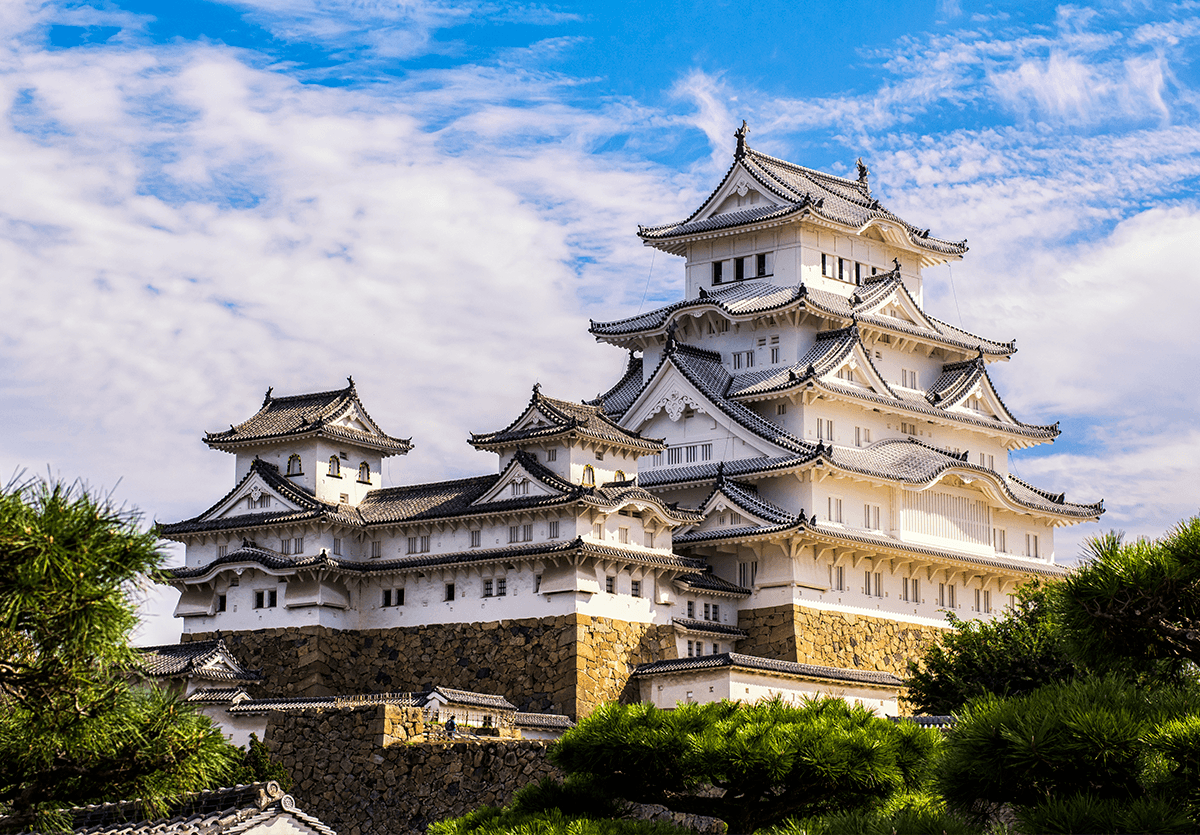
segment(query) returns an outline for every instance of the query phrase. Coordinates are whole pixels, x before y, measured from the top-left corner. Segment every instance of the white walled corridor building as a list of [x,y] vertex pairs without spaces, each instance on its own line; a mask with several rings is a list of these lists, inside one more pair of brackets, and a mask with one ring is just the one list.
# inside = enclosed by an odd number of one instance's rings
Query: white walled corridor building
[[845,692],[892,712],[900,674],[952,611],[963,617],[993,617],[1024,580],[1063,573],[1054,561],[1054,528],[1100,517],[1102,504],[1077,504],[1023,482],[1008,471],[1008,452],[1054,440],[1058,428],[1021,423],[994,388],[986,368],[1015,354],[1015,344],[973,335],[928,316],[922,308],[922,268],[963,257],[965,244],[942,241],[892,215],[872,197],[865,166],[854,181],[813,171],[750,150],[743,125],[732,166],[710,197],[685,221],[638,230],[645,244],[687,259],[685,297],[675,304],[625,320],[591,324],[595,338],[629,351],[627,373],[608,391],[586,405],[548,398],[536,388],[524,412],[501,431],[471,436],[471,444],[499,455],[496,474],[433,484],[385,487],[379,477],[382,457],[407,453],[410,441],[389,436],[369,417],[354,389],[266,399],[257,415],[204,441],[236,456],[236,486],[205,513],[159,531],[187,545],[186,566],[173,574],[186,637],[234,636],[279,688],[307,692],[340,687],[359,691],[432,680],[479,691],[484,680],[521,709],[554,709],[578,716],[605,698],[716,693],[715,676],[766,692]]

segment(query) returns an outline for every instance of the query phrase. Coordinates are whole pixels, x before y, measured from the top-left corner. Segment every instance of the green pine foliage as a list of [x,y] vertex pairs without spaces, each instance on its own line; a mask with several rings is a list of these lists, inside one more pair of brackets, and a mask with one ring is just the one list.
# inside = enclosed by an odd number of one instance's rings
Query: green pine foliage
[[249,743],[242,754],[241,759],[228,779],[229,784],[249,784],[259,782],[274,781],[285,791],[291,790],[294,780],[283,765],[272,758],[266,746],[255,733],[251,733]]
[[8,813],[3,826],[9,830],[62,828],[68,822],[56,809],[87,803],[134,798],[146,800],[149,812],[160,808],[162,796],[218,786],[235,765],[240,755],[209,722],[173,694],[151,687],[132,687],[126,677],[137,657],[127,641],[137,617],[127,593],[153,575],[163,559],[153,534],[140,528],[137,514],[119,509],[75,485],[32,480],[0,487],[0,699],[0,811]]
[[1114,532],[1094,539],[1087,545],[1090,559],[1062,582],[1058,602],[1059,618],[1076,654],[1094,669],[1138,670],[1144,675],[1163,677],[1193,674],[1200,661],[1200,516],[1181,522],[1161,540],[1125,543],[1121,535]]
[[646,704],[602,706],[563,737],[551,752],[551,760],[573,778],[582,779],[609,796],[640,803],[660,804],[674,811],[719,818],[734,832],[749,832],[779,823],[789,817],[805,817],[880,805],[898,793],[922,786],[940,738],[936,732],[910,724],[895,724],[837,698],[819,698],[794,707],[777,699],[751,704],[726,702],[682,705],[668,712]]
[[895,835],[900,832],[906,835],[983,835],[983,830],[947,809],[940,796],[928,793],[905,793],[896,796],[881,807],[870,809],[855,809],[802,820],[792,819],[776,827],[759,831],[758,835]]
[[556,808],[535,812],[521,812],[484,807],[459,818],[432,824],[427,831],[429,835],[694,835],[691,830],[680,828],[666,823],[624,819],[597,819],[571,815]]
[[1053,621],[1053,587],[1035,582],[1018,589],[1016,605],[991,621],[961,620],[952,613],[947,614],[951,629],[926,651],[920,663],[910,662],[905,698],[919,714],[948,715],[958,712],[970,700],[987,694],[1016,695],[1028,693],[1048,682],[1069,679],[1079,673],[1079,666]]
[[1200,736],[1200,688],[1166,684],[1147,689],[1113,675],[1049,684],[1027,695],[1005,698],[988,695],[968,705],[947,738],[939,765],[939,786],[951,809],[983,822],[1007,805],[1014,809],[1026,832],[1125,832],[1176,831],[1185,819],[1193,832],[1200,823],[1200,807],[1195,804],[1193,779],[1200,756],[1194,747]]

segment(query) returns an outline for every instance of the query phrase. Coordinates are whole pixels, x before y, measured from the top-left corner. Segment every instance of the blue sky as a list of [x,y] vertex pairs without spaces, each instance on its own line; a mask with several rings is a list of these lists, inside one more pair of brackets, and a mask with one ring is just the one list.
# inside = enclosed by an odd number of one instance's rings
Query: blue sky
[[[467,433],[502,426],[522,407],[535,380],[556,397],[589,398],[616,378],[624,358],[587,337],[587,319],[617,318],[680,296],[681,261],[641,247],[635,227],[684,217],[716,183],[731,158],[734,127],[748,119],[753,147],[813,167],[846,174],[861,155],[886,206],[943,238],[970,240],[964,261],[927,272],[927,308],[935,315],[993,339],[1018,339],[1017,357],[993,371],[1008,405],[1027,422],[1063,421],[1060,441],[1013,457],[1020,476],[1079,501],[1107,500],[1104,523],[1059,530],[1058,559],[1072,561],[1083,538],[1109,527],[1152,537],[1200,507],[1197,348],[1200,139],[1200,3],[1104,3],[624,3],[388,2],[384,0],[111,0],[89,3],[12,1],[0,17],[0,307],[11,314],[0,345],[0,469],[77,477],[164,522],[194,515],[230,487],[232,459],[204,448],[199,436],[252,414],[268,385],[283,393],[334,388],[351,373],[374,416],[394,435],[413,436],[418,448],[384,473],[393,483],[488,472],[495,462],[464,444]],[[170,640],[177,629],[153,593],[143,640]]]

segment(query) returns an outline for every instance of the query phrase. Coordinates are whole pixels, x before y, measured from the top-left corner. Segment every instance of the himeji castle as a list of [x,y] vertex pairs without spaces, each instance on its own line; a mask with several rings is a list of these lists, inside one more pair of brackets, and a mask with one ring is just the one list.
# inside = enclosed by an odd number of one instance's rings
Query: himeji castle
[[657,704],[832,692],[896,714],[900,675],[953,614],[988,619],[1009,605],[1022,582],[1064,573],[1054,560],[1054,528],[1099,518],[1103,504],[1076,504],[1010,473],[1008,452],[1055,440],[1058,427],[1024,423],[1009,410],[989,377],[988,364],[1012,358],[1016,344],[967,333],[924,312],[922,270],[964,257],[966,243],[942,240],[892,214],[873,197],[865,165],[850,180],[791,164],[750,149],[743,123],[731,166],[707,200],[681,222],[639,228],[644,244],[686,259],[684,298],[659,310],[590,327],[595,338],[628,351],[627,370],[611,389],[583,403],[556,399],[534,387],[526,408],[506,428],[470,436],[469,444],[498,455],[495,473],[411,487],[382,484],[381,461],[410,451],[411,441],[387,434],[367,412],[353,384],[325,393],[266,397],[255,415],[203,441],[236,457],[234,488],[194,519],[158,527],[162,536],[186,543],[186,566],[173,571],[185,641],[219,638],[277,694],[314,695],[429,689],[432,683],[501,695],[520,709],[583,715],[605,699],[640,699]]

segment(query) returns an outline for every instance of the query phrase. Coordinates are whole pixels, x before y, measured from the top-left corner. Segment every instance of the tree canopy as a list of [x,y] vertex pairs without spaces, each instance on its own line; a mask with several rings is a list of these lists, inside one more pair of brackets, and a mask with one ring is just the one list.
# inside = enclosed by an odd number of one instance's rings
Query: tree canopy
[[0,488],[0,695],[6,706],[0,717],[0,807],[8,812],[7,828],[53,828],[66,822],[53,811],[67,805],[131,798],[147,800],[150,807],[165,794],[209,788],[225,776],[242,756],[209,722],[171,694],[148,686],[132,686],[126,677],[137,656],[127,642],[137,619],[128,591],[156,572],[163,558],[152,533],[140,528],[138,514],[120,509],[77,486],[31,479]]
[[1099,670],[1130,665],[1166,667],[1164,672],[1175,673],[1187,668],[1187,662],[1200,666],[1200,516],[1182,522],[1160,540],[1125,543],[1121,534],[1111,533],[1089,541],[1088,559],[1062,582],[1056,598],[1063,631],[1079,658]]
[[926,774],[938,734],[909,723],[895,724],[841,699],[825,697],[794,706],[777,699],[750,704],[725,702],[681,705],[667,712],[646,704],[602,706],[565,735],[552,751],[551,759],[573,779],[581,779],[605,794],[634,802],[660,804],[674,811],[716,817],[726,822],[731,832],[750,832],[794,816],[808,816],[879,803],[896,793],[917,785]]
[[988,694],[1017,695],[1031,692],[1046,683],[1073,677],[1080,669],[1063,636],[1053,623],[1053,588],[1037,582],[1018,589],[1016,605],[991,621],[963,620],[948,614],[951,629],[927,649],[920,663],[910,662],[905,697],[918,713],[945,715],[958,712],[972,699]]

